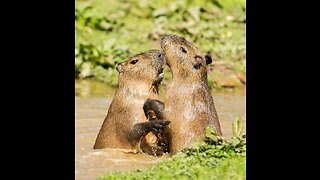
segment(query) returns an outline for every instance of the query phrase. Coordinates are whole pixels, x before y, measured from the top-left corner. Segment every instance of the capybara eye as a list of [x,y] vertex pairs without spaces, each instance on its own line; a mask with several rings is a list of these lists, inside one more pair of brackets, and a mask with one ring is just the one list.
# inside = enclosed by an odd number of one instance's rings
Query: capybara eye
[[135,64],[139,61],[137,60],[133,60],[129,63],[134,64]]
[[187,53],[188,52],[184,49],[186,48],[180,47],[180,49],[183,53]]

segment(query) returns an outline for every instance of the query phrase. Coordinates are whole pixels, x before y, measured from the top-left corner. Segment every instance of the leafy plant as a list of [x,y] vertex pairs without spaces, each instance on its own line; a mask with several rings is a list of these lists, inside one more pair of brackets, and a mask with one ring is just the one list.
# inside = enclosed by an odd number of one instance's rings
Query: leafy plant
[[[226,140],[219,136],[217,134],[215,130],[211,128],[206,128],[205,135],[205,139],[196,143],[191,147],[183,150],[179,153],[175,155],[169,160],[165,160],[149,168],[139,170],[131,172],[116,172],[108,173],[98,178],[99,179],[209,179],[245,179],[245,168],[246,146],[246,139],[245,135],[232,137],[230,140]],[[233,128],[239,129],[240,122],[237,117],[234,123],[238,125]],[[238,130],[234,131],[238,133]]]
[[[172,33],[180,35],[191,41],[200,49],[204,52],[214,56],[214,62],[230,62],[235,74],[239,72],[245,74],[246,62],[245,30],[246,16],[246,9],[245,0],[205,0],[193,1],[185,0],[177,1],[165,0],[160,2],[156,0],[142,1],[138,0],[126,1],[117,1],[113,0],[109,1],[96,0],[86,1],[76,0],[75,22],[76,40],[76,65],[76,78],[83,78],[92,77],[99,80],[103,79],[102,72],[107,73],[107,71],[101,71],[101,73],[92,73],[96,66],[114,71],[114,67],[117,62],[125,60],[130,56],[154,48],[160,48],[159,41],[164,34]],[[225,88],[216,84],[214,80],[210,80],[211,87],[216,88]],[[217,70],[210,68],[208,77]],[[224,78],[224,74],[220,73],[219,77]],[[117,79],[117,76],[112,76],[108,78],[113,78]],[[109,84],[110,81],[103,81]]]

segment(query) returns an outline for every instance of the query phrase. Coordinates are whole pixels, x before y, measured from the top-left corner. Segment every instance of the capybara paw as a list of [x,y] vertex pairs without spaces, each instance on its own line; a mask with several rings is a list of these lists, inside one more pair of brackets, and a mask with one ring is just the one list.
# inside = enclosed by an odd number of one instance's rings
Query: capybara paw
[[161,129],[165,128],[166,126],[170,124],[170,121],[166,120],[156,120],[152,121],[148,121],[150,122],[150,126],[151,130],[155,131],[156,132],[157,132]]

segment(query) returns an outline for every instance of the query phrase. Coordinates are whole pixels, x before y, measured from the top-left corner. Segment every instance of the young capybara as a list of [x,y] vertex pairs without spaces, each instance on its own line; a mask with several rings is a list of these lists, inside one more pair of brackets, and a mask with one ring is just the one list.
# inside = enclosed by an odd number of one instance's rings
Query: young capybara
[[[160,156],[164,154],[169,152],[169,145],[168,140],[169,136],[168,133],[167,128],[162,128],[164,129],[155,129],[149,132],[145,137],[141,137],[141,140],[139,144],[139,147],[143,153],[149,154],[155,156]],[[153,121],[161,119],[163,119],[162,112],[164,109],[164,103],[158,100],[152,99],[148,99],[145,103],[143,107],[146,116],[149,121]]]

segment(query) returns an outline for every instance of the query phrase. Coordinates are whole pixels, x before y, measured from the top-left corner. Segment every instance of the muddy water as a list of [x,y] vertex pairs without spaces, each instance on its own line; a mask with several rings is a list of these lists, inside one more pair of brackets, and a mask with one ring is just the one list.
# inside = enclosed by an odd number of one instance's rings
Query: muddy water
[[[160,158],[156,158],[151,156],[140,154],[136,154],[119,149],[105,149],[95,150],[92,148],[96,137],[102,123],[107,113],[107,110],[112,100],[112,97],[115,92],[113,88],[108,87],[101,83],[88,80],[83,80],[79,81],[76,81],[76,122],[75,124],[76,132],[75,136],[76,140],[76,155],[75,159],[76,171],[76,179],[81,180],[94,179],[98,176],[106,172],[117,171],[123,171],[136,170],[140,168],[148,167],[155,163],[169,158],[169,156],[164,156]],[[213,95],[216,107],[220,120],[222,131],[225,138],[230,138],[232,135],[232,121],[237,117],[241,117],[243,120],[244,130],[245,132],[245,121],[246,117],[245,112],[245,93],[240,91],[235,92],[213,93]]]

